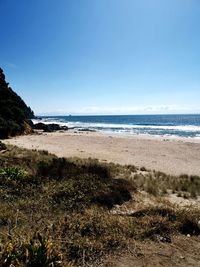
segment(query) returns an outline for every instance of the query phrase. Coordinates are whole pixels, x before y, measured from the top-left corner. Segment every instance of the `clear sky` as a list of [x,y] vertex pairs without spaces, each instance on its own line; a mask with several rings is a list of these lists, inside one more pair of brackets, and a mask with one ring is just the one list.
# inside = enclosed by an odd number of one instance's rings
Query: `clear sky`
[[36,114],[106,114],[171,113],[200,113],[200,0],[17,0],[0,0],[0,66],[3,68],[10,86],[32,107]]

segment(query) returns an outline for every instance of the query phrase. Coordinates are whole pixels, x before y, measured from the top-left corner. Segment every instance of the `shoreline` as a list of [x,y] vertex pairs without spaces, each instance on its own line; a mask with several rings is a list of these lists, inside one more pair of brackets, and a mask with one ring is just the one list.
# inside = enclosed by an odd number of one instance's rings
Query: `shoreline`
[[[200,143],[200,137],[184,137],[176,135],[165,135],[147,134],[141,134],[127,133],[107,132],[99,131],[95,131],[98,135],[98,133],[105,136],[110,136],[108,135],[115,137],[130,138],[147,139],[152,140],[169,141],[190,142],[193,143]],[[88,132],[90,132],[89,130]]]
[[4,140],[5,144],[10,144],[30,149],[46,150],[60,157],[64,157],[69,158],[73,157],[88,158],[95,158],[101,160],[99,161],[117,163],[123,165],[134,165],[138,167],[144,167],[148,169],[164,172],[168,174],[175,175],[187,174],[190,175],[200,175],[200,139],[194,138],[175,138],[163,136],[129,135],[120,135],[97,132],[93,132],[71,130],[64,132],[42,133],[15,137],[10,139]]

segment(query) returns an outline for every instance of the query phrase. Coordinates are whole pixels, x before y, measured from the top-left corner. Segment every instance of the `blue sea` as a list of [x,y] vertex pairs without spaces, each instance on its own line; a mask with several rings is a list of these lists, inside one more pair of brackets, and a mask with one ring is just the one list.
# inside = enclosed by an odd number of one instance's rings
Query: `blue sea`
[[107,133],[124,134],[143,135],[147,135],[168,136],[200,138],[200,114],[196,115],[129,115],[95,116],[42,116],[33,121],[34,123],[38,122],[51,123],[56,123],[70,128],[79,130],[84,129],[88,129],[102,132]]

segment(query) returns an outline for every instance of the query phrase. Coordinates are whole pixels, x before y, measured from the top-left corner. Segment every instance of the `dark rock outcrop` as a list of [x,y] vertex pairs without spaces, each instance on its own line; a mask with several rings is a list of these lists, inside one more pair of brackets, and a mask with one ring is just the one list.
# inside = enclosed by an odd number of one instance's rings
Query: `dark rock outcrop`
[[[0,139],[8,138],[9,136],[13,136],[24,133],[25,131],[30,132],[32,127],[31,126],[29,118],[30,119],[34,118],[34,114],[30,107],[27,106],[20,96],[19,96],[14,92],[6,81],[5,76],[2,69],[0,67]],[[31,127],[27,127],[28,124]]]
[[38,123],[34,125],[34,129],[41,130],[43,130],[45,132],[51,132],[63,130],[65,131],[69,129],[68,128],[67,126],[61,126],[57,124],[50,124]]

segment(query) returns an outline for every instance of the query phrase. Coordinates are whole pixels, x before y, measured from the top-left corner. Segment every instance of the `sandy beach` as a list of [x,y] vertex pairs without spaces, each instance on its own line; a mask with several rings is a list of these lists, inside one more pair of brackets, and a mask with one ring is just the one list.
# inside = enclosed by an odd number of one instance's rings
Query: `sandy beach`
[[123,164],[129,164],[165,172],[169,174],[179,175],[181,174],[200,175],[200,141],[197,139],[186,139],[182,138],[176,139],[168,139],[160,137],[142,136],[129,136],[107,135],[99,133],[87,132],[75,132],[70,131],[66,132],[43,133],[34,135],[21,136],[6,140],[5,143],[31,149],[46,150],[61,157],[67,157],[96,158],[102,161]]

